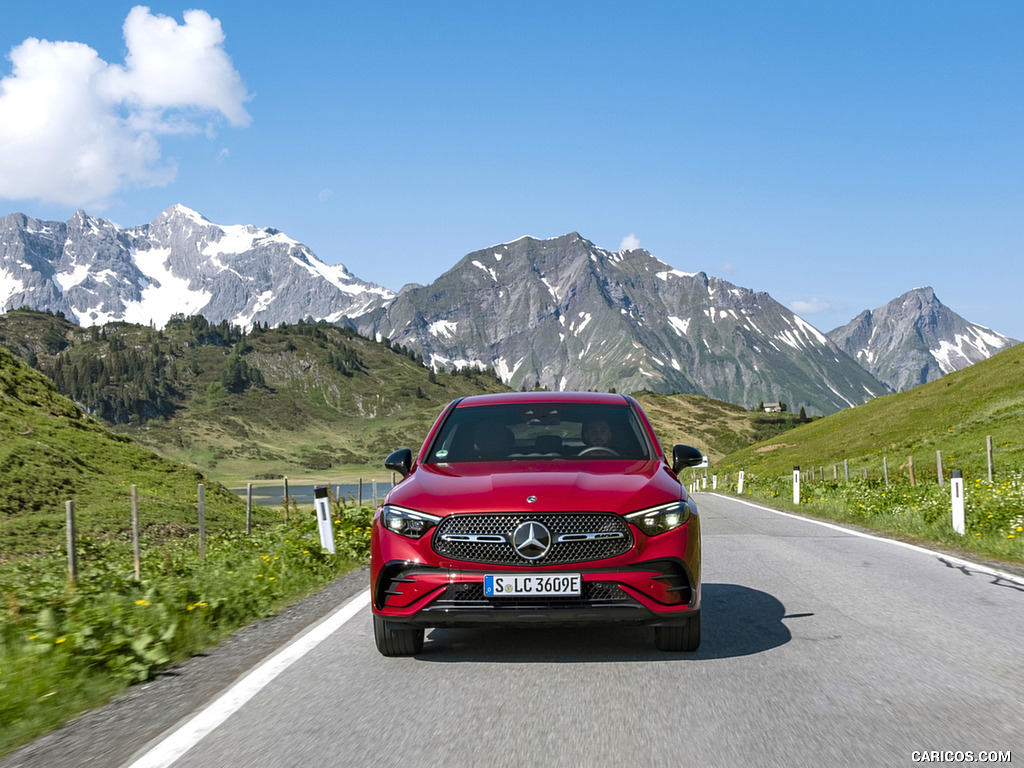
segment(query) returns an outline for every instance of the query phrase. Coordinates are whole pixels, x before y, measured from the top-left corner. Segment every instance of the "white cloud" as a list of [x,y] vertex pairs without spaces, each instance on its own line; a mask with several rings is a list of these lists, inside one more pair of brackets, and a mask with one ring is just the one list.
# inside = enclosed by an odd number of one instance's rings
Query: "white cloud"
[[640,246],[640,242],[634,233],[631,233],[623,238],[618,249],[621,251],[629,251],[638,249]]
[[319,202],[325,202],[331,199],[334,193],[332,189],[324,189],[319,192],[318,198]]
[[33,199],[85,207],[98,206],[123,187],[165,185],[174,179],[175,165],[162,161],[158,135],[173,133],[193,133],[209,129],[196,121],[222,118],[239,127],[251,121],[243,105],[249,95],[222,46],[224,38],[219,22],[203,11],[186,11],[183,25],[140,6],[131,9],[123,28],[128,53],[124,65],[105,63],[91,47],[82,43],[27,39],[8,53],[13,72],[0,81],[0,198]]
[[812,298],[806,301],[800,300],[796,300],[790,303],[789,308],[795,313],[799,315],[807,315],[820,313],[831,309],[830,304],[817,298]]

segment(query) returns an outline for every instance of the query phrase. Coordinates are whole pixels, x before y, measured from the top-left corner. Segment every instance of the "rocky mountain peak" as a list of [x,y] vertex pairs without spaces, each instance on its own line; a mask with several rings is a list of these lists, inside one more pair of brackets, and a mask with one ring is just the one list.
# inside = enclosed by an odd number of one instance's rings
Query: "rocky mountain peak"
[[969,322],[942,303],[931,287],[920,287],[907,292],[879,308],[864,311],[849,323],[828,333],[828,337],[842,349],[856,359],[878,378],[896,391],[902,391],[938,378],[945,374],[985,359],[1016,342],[983,326]]

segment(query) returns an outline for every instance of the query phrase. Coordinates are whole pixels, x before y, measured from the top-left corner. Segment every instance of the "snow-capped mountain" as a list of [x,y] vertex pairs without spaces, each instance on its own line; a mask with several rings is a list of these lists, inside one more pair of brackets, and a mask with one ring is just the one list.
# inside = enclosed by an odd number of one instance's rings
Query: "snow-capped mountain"
[[881,307],[863,312],[848,324],[831,331],[826,335],[879,379],[896,391],[904,391],[985,359],[1018,342],[980,325],[967,321],[940,302],[930,286],[912,290]]
[[419,351],[435,367],[489,366],[514,388],[588,389],[695,393],[746,405],[780,400],[813,413],[830,413],[896,389],[906,389],[991,355],[1014,341],[955,315],[938,301],[930,289],[918,289],[825,335],[768,296],[698,272],[680,272],[641,249],[609,252],[574,233],[546,240],[526,237],[471,253],[428,286],[407,286],[399,294],[357,278],[341,266],[327,266],[305,246],[273,228],[216,225],[194,211],[177,204],[146,225],[126,229],[80,211],[66,223],[42,221],[16,213],[0,218],[0,309],[23,307],[59,312],[83,326],[118,320],[161,326],[174,314],[203,314],[210,322],[247,326],[312,319],[344,323]]
[[226,321],[246,327],[260,321],[273,325],[310,318],[337,321],[343,317],[363,314],[395,297],[392,291],[358,279],[341,266],[327,266],[302,244],[273,229],[243,225],[219,226],[184,206],[173,206],[147,225],[124,229],[79,210],[68,223],[41,221],[17,213],[0,218],[0,306],[4,310],[25,306],[62,313],[82,325],[96,325],[116,320],[163,326],[173,313],[202,314],[212,322]]
[[812,326],[763,293],[756,293],[705,274],[679,272],[642,249],[609,253],[574,233],[544,241],[528,237],[471,253],[429,286],[409,286],[387,305],[355,320],[357,328],[418,350],[434,365],[493,367],[512,388],[532,388],[537,382],[552,389],[585,389],[698,393],[746,405],[782,400],[792,407],[806,405],[811,412],[828,413],[866,401],[889,390]]

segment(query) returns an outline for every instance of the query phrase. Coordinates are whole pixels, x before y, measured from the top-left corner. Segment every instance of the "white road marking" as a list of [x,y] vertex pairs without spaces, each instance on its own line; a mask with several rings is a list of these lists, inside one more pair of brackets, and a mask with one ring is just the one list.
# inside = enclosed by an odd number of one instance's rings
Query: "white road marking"
[[996,570],[988,566],[916,545],[901,541],[871,534],[804,516],[786,512],[731,496],[713,493],[709,495],[738,502],[764,511],[768,511],[779,515],[811,523],[852,535],[887,543],[921,553],[941,558],[950,563],[972,569],[1010,582],[1024,587],[1024,579],[1020,576],[1006,572]]
[[353,598],[240,679],[212,703],[198,712],[136,760],[128,764],[127,768],[165,768],[171,765],[206,736],[242,707],[261,690],[296,661],[313,649],[369,604],[371,594],[366,590]]

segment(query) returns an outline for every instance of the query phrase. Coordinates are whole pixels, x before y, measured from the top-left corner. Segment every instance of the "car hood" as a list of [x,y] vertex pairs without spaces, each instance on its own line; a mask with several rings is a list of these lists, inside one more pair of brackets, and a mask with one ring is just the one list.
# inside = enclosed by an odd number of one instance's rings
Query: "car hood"
[[687,497],[685,490],[665,464],[657,461],[625,461],[607,460],[583,462],[557,460],[506,463],[480,462],[456,464],[421,464],[391,491],[386,502],[433,514],[488,512],[519,512],[542,513],[562,511],[600,511],[624,514]]

